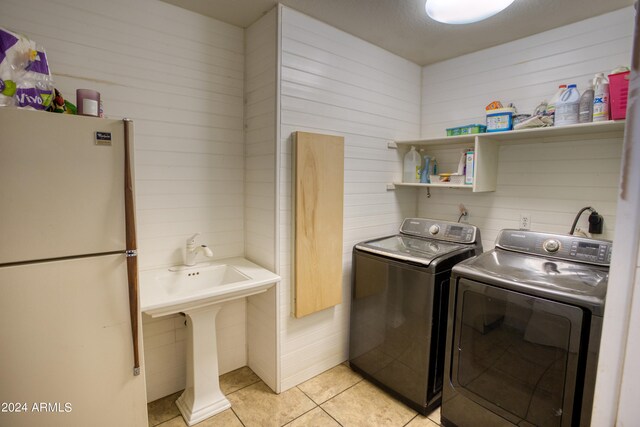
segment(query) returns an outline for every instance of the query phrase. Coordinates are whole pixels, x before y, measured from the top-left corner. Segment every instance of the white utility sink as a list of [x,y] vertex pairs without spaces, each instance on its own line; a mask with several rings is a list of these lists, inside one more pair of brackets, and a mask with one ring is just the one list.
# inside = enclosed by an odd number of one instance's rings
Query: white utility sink
[[220,303],[264,292],[280,280],[279,276],[243,258],[230,258],[214,262],[201,263],[194,266],[180,266],[151,270],[140,272],[140,289],[141,311],[153,317],[164,316],[182,312],[187,316],[187,382],[185,390],[176,403],[189,427],[230,407],[230,403],[219,389],[216,332],[215,320],[221,307]]
[[277,275],[243,258],[230,258],[214,262],[200,263],[190,267],[182,266],[150,270],[140,272],[140,287],[141,311],[153,317],[168,315],[248,296],[265,291],[281,278]]

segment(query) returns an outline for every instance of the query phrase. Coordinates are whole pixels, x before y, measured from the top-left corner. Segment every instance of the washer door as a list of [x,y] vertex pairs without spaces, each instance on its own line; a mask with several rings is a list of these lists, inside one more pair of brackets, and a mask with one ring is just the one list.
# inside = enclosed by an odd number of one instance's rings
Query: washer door
[[458,392],[494,413],[517,425],[554,426],[571,426],[576,386],[582,388],[583,374],[578,379],[580,340],[584,312],[577,307],[483,284],[462,278],[458,283],[456,306],[453,357],[451,372],[453,386]]

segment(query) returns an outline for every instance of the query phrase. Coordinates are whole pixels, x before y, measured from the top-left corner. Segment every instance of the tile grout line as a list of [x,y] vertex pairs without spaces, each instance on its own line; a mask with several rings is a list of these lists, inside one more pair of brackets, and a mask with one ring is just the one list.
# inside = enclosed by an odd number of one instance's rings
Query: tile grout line
[[297,416],[291,420],[280,426],[283,427],[293,422],[299,418],[319,407],[319,405],[317,405],[315,401],[308,396],[301,390],[296,386],[294,387],[299,389],[298,390],[302,392],[309,400],[315,404],[315,406],[307,411]]
[[315,404],[315,407],[297,417],[293,420],[288,423],[295,421],[295,419],[299,418],[317,408],[318,408],[337,423],[341,427],[343,427],[343,425],[329,413],[321,407],[321,405],[331,400],[343,392],[352,387],[358,383],[354,383],[354,384],[346,389],[324,401],[320,403],[318,403],[310,396],[297,386],[295,387],[300,391]]
[[[322,410],[342,427],[344,426],[336,419],[326,410],[321,406],[325,404],[354,387],[358,384],[367,380],[362,376],[358,381],[353,384],[320,404],[318,406]],[[421,414],[409,407],[405,404],[397,399],[393,396],[373,383],[368,382],[373,386],[380,392],[384,394],[415,412],[416,412],[414,416],[404,424],[403,423],[402,427],[406,427],[409,423],[420,416]],[[427,416],[423,416],[438,426],[441,426],[441,424],[437,423]]]
[[[157,426],[161,426],[163,424],[167,423],[172,420],[178,418],[182,418],[182,415],[180,414],[174,417],[161,422],[161,423],[153,425],[155,426],[153,427]],[[186,425],[186,422],[185,423]]]
[[[329,412],[322,406],[327,403],[366,380],[366,378],[360,376],[360,378],[348,387],[320,403],[317,403],[310,395],[305,392],[298,386],[294,386],[304,396],[311,401],[314,406],[308,410],[295,417],[282,425],[281,427],[291,423],[312,411],[318,408],[338,425],[342,427],[344,426]],[[258,378],[256,381],[245,385],[232,392],[224,395],[229,396],[235,393],[260,383],[262,380]],[[150,427],[156,427],[169,422],[177,418],[181,418],[182,414],[179,414],[174,417],[154,424],[150,424]],[[232,406],[230,409],[242,427],[246,427],[246,425]],[[416,412],[414,416],[404,424],[401,427],[405,427],[422,415]],[[423,416],[436,426],[442,426],[442,424],[437,422],[429,416],[434,412],[432,411],[429,415]],[[379,388],[374,383],[369,383],[372,385],[382,393],[396,400],[396,399],[384,390]],[[350,369],[348,365],[345,366]]]
[[[320,406],[318,406],[320,409],[321,410],[337,423],[339,426],[343,427],[343,425],[333,416],[323,408]],[[331,400],[332,399],[328,399],[327,401]]]
[[243,427],[247,427],[246,426],[239,416],[235,411],[233,408],[233,406],[230,407],[230,408],[232,412],[238,420]]
[[364,379],[362,376],[359,380],[350,386],[331,397],[320,404],[317,406],[320,406],[328,402],[333,399],[342,394],[348,390],[354,387],[358,384],[364,380]]
[[[338,393],[318,405],[319,408],[331,418],[340,426],[343,427],[343,425],[330,413],[321,406],[327,403],[340,395],[344,393],[348,390],[354,387],[358,384],[364,380],[364,377],[360,376],[360,379],[350,386]],[[351,371],[355,373],[349,366],[347,366]]]
[[[343,425],[321,406],[345,392],[364,380],[361,376],[360,379],[350,386],[331,397],[320,403],[318,403],[310,396],[297,386],[295,387],[300,391],[316,405],[315,407],[305,413],[307,413],[316,408],[318,408],[326,414],[332,419],[340,426],[343,427]],[[350,369],[352,368],[346,366]],[[300,415],[301,416],[305,414]]]
[[[254,382],[250,384],[248,384],[230,393],[226,394],[224,394],[225,398],[228,396],[247,388],[252,386],[261,382],[262,381],[258,376],[258,379]],[[234,415],[238,420],[243,427],[246,427],[245,423],[242,420],[238,414],[233,408],[233,404],[229,409],[230,409]]]
[[[263,380],[256,375],[257,379],[255,382],[246,385],[232,392],[227,394],[223,393],[226,396],[233,394],[239,391],[258,383],[262,381]],[[219,377],[219,381],[222,376],[229,374],[233,372],[244,368],[245,367],[241,367],[233,371],[231,371],[220,376]],[[255,374],[248,366],[244,366],[247,368],[255,375]]]
[[[406,406],[410,409],[416,412],[416,415],[403,426],[404,427],[412,421],[422,415],[418,412],[411,408],[410,408],[405,404],[390,394],[373,383],[369,382],[371,384],[375,387],[380,391],[393,399]],[[367,379],[361,376],[361,379],[350,387],[346,389],[324,402],[325,403],[363,381]],[[426,418],[438,426],[442,426],[441,422],[437,422],[429,416],[439,408],[439,407],[429,413],[429,415],[425,415],[422,417]],[[346,366],[350,368],[347,364]]]
[[408,421],[408,422],[403,425],[403,427],[404,427],[408,426],[411,422],[417,418],[419,414],[418,413],[413,417]]
[[[366,381],[371,385],[377,389],[378,391],[397,402],[416,414],[405,424],[402,426],[404,427],[410,422],[417,417],[422,415],[414,409],[410,407],[385,390],[370,381]],[[349,388],[349,389],[361,382],[367,380],[363,376],[362,379]],[[430,417],[424,416],[426,418],[435,423]],[[343,392],[348,390],[346,388]],[[333,399],[333,398],[327,400],[327,401]],[[437,425],[441,424],[436,423]],[[339,395],[333,396],[335,397]]]
[[[223,393],[225,397],[235,393],[239,391],[254,385],[262,381],[259,377],[256,381],[245,385],[232,392],[227,394]],[[166,420],[161,421],[154,424],[149,424],[149,427],[156,427],[168,422],[174,419],[183,416],[179,413],[174,417],[170,418]],[[174,394],[179,393],[185,390],[179,390],[179,391],[172,393],[168,395],[147,403],[147,416],[149,415],[148,406],[152,403],[165,399]],[[231,409],[233,413],[242,425],[244,427],[246,427],[238,415],[234,410],[232,406]],[[171,405],[175,405],[175,401],[173,401]],[[228,373],[233,372],[232,370]]]

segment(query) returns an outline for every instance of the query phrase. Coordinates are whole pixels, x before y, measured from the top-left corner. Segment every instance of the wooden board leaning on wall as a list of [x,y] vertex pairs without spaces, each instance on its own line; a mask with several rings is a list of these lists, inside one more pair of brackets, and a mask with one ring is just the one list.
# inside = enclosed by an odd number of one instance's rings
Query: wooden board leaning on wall
[[302,317],[342,303],[343,213],[344,170],[344,137],[301,132],[294,132],[293,137],[293,171],[294,217],[294,274],[292,314],[296,317]]

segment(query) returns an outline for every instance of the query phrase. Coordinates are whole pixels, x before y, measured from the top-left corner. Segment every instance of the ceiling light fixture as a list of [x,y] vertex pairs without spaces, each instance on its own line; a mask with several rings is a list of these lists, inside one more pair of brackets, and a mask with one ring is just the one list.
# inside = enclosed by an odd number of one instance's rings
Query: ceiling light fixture
[[425,9],[429,17],[439,22],[450,24],[464,24],[476,22],[486,19],[502,11],[514,2],[514,0],[426,0]]

